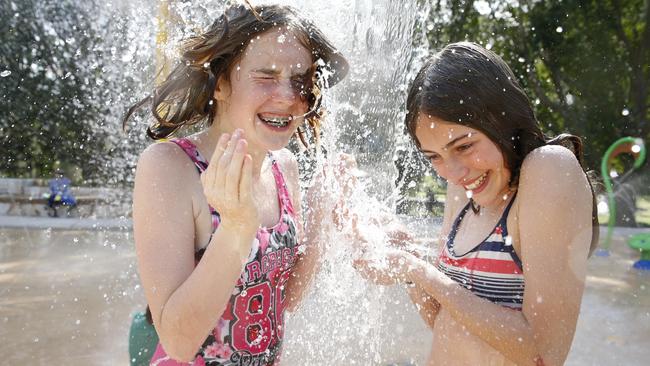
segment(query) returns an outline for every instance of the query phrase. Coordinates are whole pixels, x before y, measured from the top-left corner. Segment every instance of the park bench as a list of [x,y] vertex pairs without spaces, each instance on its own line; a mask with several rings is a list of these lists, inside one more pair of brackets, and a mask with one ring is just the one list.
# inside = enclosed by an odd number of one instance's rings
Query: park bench
[[[0,204],[4,203],[9,205],[4,214],[9,216],[25,214],[20,209],[26,205],[33,205],[37,211],[39,207],[43,207],[43,211],[49,200],[43,196],[17,195],[13,194],[0,194]],[[88,215],[94,215],[96,207],[100,204],[108,203],[108,197],[101,195],[92,195],[88,196],[76,196],[75,198],[78,206],[89,207]]]
[[[15,216],[40,216],[45,214],[48,201],[46,194],[50,192],[44,181],[36,180],[22,180],[15,179],[11,180],[5,179],[5,185],[0,185],[0,215]],[[115,199],[113,192],[109,190],[100,188],[80,187],[72,187],[72,192],[76,200],[80,215],[85,216],[91,216],[95,215],[98,206],[111,204]]]

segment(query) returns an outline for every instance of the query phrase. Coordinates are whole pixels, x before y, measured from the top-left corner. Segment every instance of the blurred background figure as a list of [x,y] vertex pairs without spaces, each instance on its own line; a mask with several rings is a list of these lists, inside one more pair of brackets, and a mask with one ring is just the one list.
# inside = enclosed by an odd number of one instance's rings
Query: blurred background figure
[[65,176],[63,170],[59,169],[56,169],[54,177],[49,180],[48,184],[50,192],[45,194],[47,199],[47,211],[49,216],[54,217],[58,217],[58,208],[62,206],[66,208],[66,215],[69,216],[73,209],[75,209],[77,204],[75,198],[70,189],[71,184],[71,180]]

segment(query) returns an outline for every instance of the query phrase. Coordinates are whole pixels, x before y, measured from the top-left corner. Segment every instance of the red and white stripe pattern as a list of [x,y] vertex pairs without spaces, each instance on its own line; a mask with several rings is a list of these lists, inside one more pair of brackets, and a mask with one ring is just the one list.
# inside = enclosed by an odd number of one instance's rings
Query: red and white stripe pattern
[[513,248],[511,239],[506,240],[507,236],[506,220],[512,200],[504,212],[499,222],[489,236],[470,251],[462,255],[457,255],[454,251],[453,242],[460,223],[467,212],[469,205],[460,213],[453,226],[447,242],[439,256],[437,267],[449,277],[478,296],[503,306],[514,309],[521,310],[525,286],[521,261]]

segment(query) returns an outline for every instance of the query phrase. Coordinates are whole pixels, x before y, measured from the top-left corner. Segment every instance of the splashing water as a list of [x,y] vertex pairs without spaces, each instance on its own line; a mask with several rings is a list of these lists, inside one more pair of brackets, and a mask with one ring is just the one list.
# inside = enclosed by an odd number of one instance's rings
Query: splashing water
[[[335,3],[301,0],[276,2],[294,6],[314,21],[349,60],[351,69],[346,80],[326,94],[324,103],[328,111],[322,144],[330,157],[341,151],[354,154],[367,177],[361,177],[350,206],[362,219],[365,212],[391,212],[396,199],[394,157],[398,149],[406,149],[407,143],[402,126],[407,88],[427,51],[426,47],[413,47],[427,39],[414,29],[425,29],[416,25],[428,17],[428,7],[409,0],[342,0]],[[323,222],[323,234],[327,248],[323,253],[321,269],[300,309],[288,319],[283,364],[338,365],[372,365],[390,362],[411,362],[413,357],[422,362],[429,345],[427,338],[414,339],[414,327],[426,328],[401,287],[378,287],[363,280],[352,266],[352,261],[358,254],[345,231],[339,233],[333,222]],[[127,106],[147,95],[152,86],[151,81],[160,65],[155,63],[156,45],[150,40],[167,38],[159,59],[176,60],[176,46],[180,40],[211,23],[222,11],[227,1],[170,2],[170,10],[175,20],[163,37],[158,30],[159,1],[136,2],[121,1],[99,5],[93,12],[99,37],[103,41],[95,58],[108,58],[112,62],[101,62],[102,88],[93,88],[97,99],[114,106]],[[140,115],[130,123],[129,137],[114,132],[106,143],[114,145],[131,144],[133,155],[111,159],[106,164],[116,172],[115,180],[125,180],[132,175],[136,156],[146,143],[144,127],[148,121]],[[387,240],[376,223],[367,221],[366,235],[379,258]],[[113,108],[104,116],[106,121],[119,121],[124,108]],[[340,186],[328,180],[332,199],[341,196]],[[100,122],[98,129],[111,130],[116,128]],[[325,203],[334,207],[336,201]],[[97,64],[91,56],[90,64]]]

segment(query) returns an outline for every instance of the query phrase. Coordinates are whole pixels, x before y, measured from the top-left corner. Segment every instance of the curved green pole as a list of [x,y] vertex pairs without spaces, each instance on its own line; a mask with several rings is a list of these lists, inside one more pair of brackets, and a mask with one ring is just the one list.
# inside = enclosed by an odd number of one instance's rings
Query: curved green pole
[[601,163],[601,171],[608,197],[609,218],[607,234],[604,242],[602,246],[604,250],[609,250],[613,229],[615,222],[616,215],[615,198],[613,190],[613,186],[609,170],[609,160],[611,155],[619,145],[633,143],[639,146],[640,150],[635,161],[632,169],[637,169],[642,165],[646,157],[646,150],[643,142],[640,138],[628,137],[623,137],[615,142],[609,147],[604,156]]

